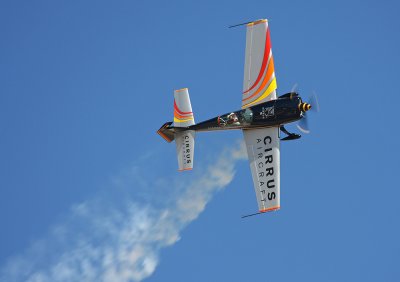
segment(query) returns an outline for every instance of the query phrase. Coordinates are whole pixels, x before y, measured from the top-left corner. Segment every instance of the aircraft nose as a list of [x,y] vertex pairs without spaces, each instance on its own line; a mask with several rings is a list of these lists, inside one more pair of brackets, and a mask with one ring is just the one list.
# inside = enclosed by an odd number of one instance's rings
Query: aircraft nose
[[307,103],[300,103],[299,105],[299,109],[303,112],[305,112],[311,109],[311,105]]

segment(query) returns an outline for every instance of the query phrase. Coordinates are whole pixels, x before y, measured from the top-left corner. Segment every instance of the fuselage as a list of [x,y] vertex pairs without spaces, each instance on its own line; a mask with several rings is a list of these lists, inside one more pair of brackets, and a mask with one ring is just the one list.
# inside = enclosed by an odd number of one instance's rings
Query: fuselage
[[273,100],[237,111],[227,113],[199,123],[188,127],[187,130],[204,131],[226,130],[239,129],[261,128],[266,127],[275,127],[299,120],[302,116],[302,112],[299,105],[302,105],[302,99],[297,95],[294,97],[289,95],[285,95],[275,100]]

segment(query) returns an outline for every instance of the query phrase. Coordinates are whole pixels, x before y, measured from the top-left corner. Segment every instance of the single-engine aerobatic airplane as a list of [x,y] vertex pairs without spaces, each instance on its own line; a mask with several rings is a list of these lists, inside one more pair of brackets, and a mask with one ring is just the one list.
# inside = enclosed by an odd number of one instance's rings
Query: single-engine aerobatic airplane
[[[298,126],[301,131],[308,133],[308,127],[305,119],[307,111],[311,109],[311,103],[304,103],[297,92],[290,92],[277,98],[276,92],[277,86],[274,68],[274,63],[271,48],[270,33],[267,19],[247,23],[244,79],[242,97],[242,109],[219,116],[196,124],[194,118],[187,87],[174,91],[174,122],[167,122],[156,132],[169,142],[175,139],[179,167],[180,171],[193,169],[194,145],[195,132],[222,130],[241,129],[244,135],[257,200],[260,213],[277,210],[280,208],[280,140],[293,140],[302,137],[297,134],[288,132],[283,125],[299,120],[302,122]],[[280,131],[286,134],[284,138],[280,139]]]

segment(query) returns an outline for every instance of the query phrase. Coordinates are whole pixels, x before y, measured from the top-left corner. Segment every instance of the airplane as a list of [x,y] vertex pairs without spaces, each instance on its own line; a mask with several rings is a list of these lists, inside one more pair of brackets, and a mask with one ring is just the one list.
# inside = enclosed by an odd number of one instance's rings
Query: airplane
[[[277,97],[276,93],[277,85],[274,68],[268,20],[263,19],[246,23],[246,41],[244,75],[242,98],[242,109],[221,115],[199,123],[195,123],[188,90],[185,88],[174,91],[174,121],[166,123],[156,132],[168,142],[175,140],[178,160],[179,171],[192,170],[194,158],[194,141],[196,132],[240,129],[243,133],[253,180],[259,211],[249,216],[280,209],[280,141],[300,139],[301,135],[289,132],[284,125],[300,120],[298,127],[304,134],[309,132],[306,114],[312,107],[318,106],[315,95],[309,103],[304,102],[297,92],[293,91]],[[284,133],[286,137],[280,138],[280,132]]]

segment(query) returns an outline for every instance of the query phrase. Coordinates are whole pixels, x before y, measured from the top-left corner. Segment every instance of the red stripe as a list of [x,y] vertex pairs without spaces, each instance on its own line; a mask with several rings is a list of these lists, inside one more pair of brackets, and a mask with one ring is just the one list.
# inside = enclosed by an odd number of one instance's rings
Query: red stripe
[[180,111],[174,99],[174,108],[179,114],[183,115],[192,114],[192,112],[184,112]]
[[262,66],[260,70],[259,74],[256,80],[252,86],[247,90],[244,92],[242,93],[245,94],[250,91],[258,84],[262,77],[265,70],[269,55],[271,47],[270,36],[269,29],[267,26],[266,37],[265,46],[263,59]]

